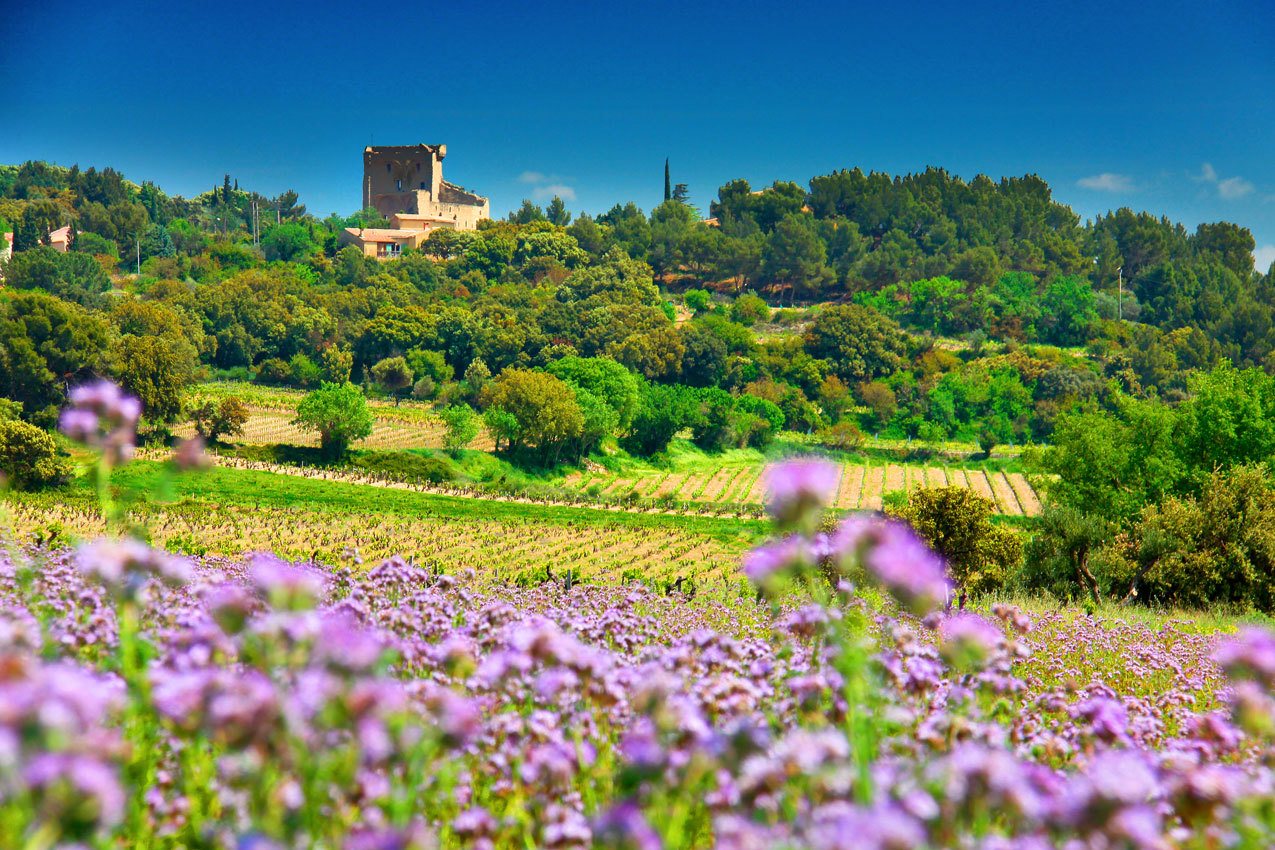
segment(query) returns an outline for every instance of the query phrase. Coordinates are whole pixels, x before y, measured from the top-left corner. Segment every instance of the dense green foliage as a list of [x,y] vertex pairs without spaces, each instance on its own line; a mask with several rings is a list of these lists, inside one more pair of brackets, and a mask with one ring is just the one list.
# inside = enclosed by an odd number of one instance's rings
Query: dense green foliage
[[[477,232],[435,231],[422,252],[381,264],[337,243],[343,227],[379,223],[374,211],[316,221],[292,193],[266,199],[227,181],[191,200],[167,196],[152,184],[132,185],[111,169],[80,171],[35,162],[0,168],[0,216],[17,224],[20,250],[5,270],[15,290],[41,290],[99,312],[58,316],[108,352],[126,349],[114,337],[162,335],[169,358],[147,357],[149,373],[126,375],[120,357],[82,356],[60,363],[54,349],[25,355],[16,325],[0,333],[0,350],[20,362],[5,394],[22,401],[27,419],[44,422],[60,394],[47,387],[92,372],[109,371],[139,387],[164,385],[171,375],[228,376],[305,388],[351,380],[393,395],[478,404],[486,380],[505,369],[547,369],[614,412],[613,433],[640,450],[659,451],[668,427],[694,427],[701,445],[757,443],[776,425],[770,409],[745,400],[731,413],[712,392],[657,416],[641,415],[635,379],[757,397],[781,410],[785,427],[819,433],[837,424],[898,438],[977,440],[985,446],[1049,438],[1058,416],[1083,409],[1112,409],[1113,387],[1130,397],[1186,395],[1190,370],[1209,369],[1228,358],[1240,365],[1262,365],[1275,344],[1267,278],[1251,269],[1252,235],[1234,224],[1204,224],[1193,234],[1167,221],[1123,209],[1083,225],[1038,178],[963,181],[938,169],[901,177],[844,171],[755,191],[743,180],[721,186],[707,224],[674,195],[647,215],[631,203],[572,221],[561,201],[544,211],[529,201],[506,222],[484,221]],[[611,414],[594,404],[569,453],[588,452]],[[143,272],[104,310],[103,293],[134,253]],[[50,228],[70,224],[77,234],[69,255],[38,245]],[[767,303],[797,298],[842,304],[773,314]],[[668,290],[678,289],[694,318],[676,324]],[[963,344],[938,343],[934,336],[967,336]],[[251,221],[252,206],[275,213]],[[598,371],[614,363],[632,374]]]
[[1196,606],[1214,602],[1241,609],[1275,610],[1275,547],[1275,507],[1268,472],[1275,460],[1275,378],[1257,369],[1237,369],[1225,363],[1212,371],[1191,376],[1186,399],[1175,404],[1117,395],[1112,411],[1094,410],[1060,417],[1052,445],[1035,459],[1042,469],[1056,477],[1049,486],[1049,504],[1027,556],[1027,583],[1064,596],[1085,594],[1097,603],[1105,595],[1138,597],[1164,604]]
[[238,398],[226,397],[217,402],[207,400],[191,408],[188,412],[189,418],[198,434],[210,441],[215,441],[224,436],[234,436],[242,434],[243,428],[249,418],[248,410]]

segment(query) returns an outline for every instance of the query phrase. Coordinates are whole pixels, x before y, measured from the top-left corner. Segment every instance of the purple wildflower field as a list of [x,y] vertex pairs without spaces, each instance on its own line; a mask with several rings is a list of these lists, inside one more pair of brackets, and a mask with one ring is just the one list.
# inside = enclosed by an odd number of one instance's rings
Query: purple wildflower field
[[[104,539],[65,549],[15,543],[0,552],[0,847],[402,850],[442,847],[666,848],[1172,848],[1269,847],[1275,835],[1271,746],[1275,728],[1275,636],[1258,628],[1219,638],[1167,620],[1150,625],[1059,611],[1036,616],[1004,603],[985,611],[950,612],[944,566],[903,524],[853,515],[829,535],[814,531],[835,477],[808,464],[772,470],[775,535],[741,564],[757,595],[657,594],[644,584],[512,587],[395,558],[374,565],[290,563],[264,552],[240,559],[179,557],[127,539]],[[119,417],[106,411],[107,430],[74,416],[70,424],[120,462]],[[197,447],[184,447],[183,463],[197,463]]]

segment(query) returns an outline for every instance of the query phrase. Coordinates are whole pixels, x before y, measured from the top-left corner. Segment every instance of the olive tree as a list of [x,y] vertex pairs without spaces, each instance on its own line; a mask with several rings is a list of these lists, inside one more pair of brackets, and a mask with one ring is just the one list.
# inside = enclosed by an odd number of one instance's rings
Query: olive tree
[[382,359],[371,367],[371,374],[374,380],[389,394],[394,397],[397,406],[399,399],[399,391],[413,385],[414,374],[403,356]]
[[302,429],[318,433],[322,449],[327,456],[335,458],[343,457],[351,442],[368,437],[372,433],[373,420],[362,391],[352,383],[336,384],[324,382],[319,389],[307,395],[298,406],[297,415],[293,423]]

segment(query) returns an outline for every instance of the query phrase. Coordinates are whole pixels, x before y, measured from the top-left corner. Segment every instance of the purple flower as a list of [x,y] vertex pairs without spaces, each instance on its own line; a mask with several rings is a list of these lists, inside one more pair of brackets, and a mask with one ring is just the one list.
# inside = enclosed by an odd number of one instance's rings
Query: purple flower
[[280,708],[274,686],[268,678],[259,672],[251,670],[239,675],[225,674],[219,677],[208,701],[207,723],[215,737],[232,747],[243,747],[255,742],[266,742],[273,732]]
[[359,829],[349,835],[342,846],[342,850],[433,850],[437,845],[437,841],[430,831],[423,824],[416,824],[404,829]]
[[319,632],[315,646],[315,658],[335,671],[354,674],[365,673],[375,666],[385,650],[385,643],[377,633],[361,626],[349,613],[324,613],[319,625]]
[[88,444],[98,435],[99,421],[97,415],[91,411],[77,408],[66,408],[61,414],[59,421],[59,428],[61,432],[74,441]]
[[1031,632],[1033,628],[1032,620],[1020,609],[1014,606],[996,602],[993,606],[993,613],[996,617],[1009,625],[1020,635],[1025,635]]
[[901,603],[917,614],[927,613],[945,602],[950,592],[943,562],[906,524],[895,520],[884,520],[864,513],[846,518],[834,534],[834,546],[841,556],[856,561]]
[[1275,688],[1275,634],[1261,627],[1248,627],[1239,631],[1235,638],[1221,643],[1213,655],[1214,660],[1232,680],[1249,679],[1257,681],[1269,690]]
[[1275,733],[1275,700],[1266,688],[1253,681],[1240,681],[1231,688],[1228,696],[1232,717],[1237,725],[1252,735],[1261,737]]
[[114,427],[123,426],[135,426],[142,412],[141,405],[137,398],[125,394],[118,385],[108,380],[101,379],[94,382],[79,385],[71,390],[68,395],[69,400],[76,408],[93,411],[105,422]]
[[253,584],[275,608],[283,610],[306,610],[312,608],[323,595],[324,587],[322,579],[315,572],[288,563],[269,553],[257,553],[249,557],[249,573]]
[[1128,711],[1120,701],[1102,696],[1097,696],[1076,705],[1072,712],[1074,717],[1089,722],[1089,732],[1100,740],[1107,743],[1128,742]]
[[80,571],[125,596],[134,596],[148,579],[157,578],[171,586],[179,586],[189,581],[191,574],[191,566],[188,560],[151,547],[140,541],[130,538],[120,540],[101,538],[78,547],[76,561]]
[[637,805],[631,802],[626,801],[613,806],[594,819],[592,827],[594,847],[603,848],[615,848],[619,850],[661,850],[662,842]]
[[241,632],[254,612],[260,607],[261,603],[242,584],[226,583],[211,589],[205,598],[205,607],[209,614],[225,634],[232,636]]
[[60,429],[70,438],[88,445],[103,449],[111,463],[122,463],[132,457],[137,423],[142,411],[141,404],[136,398],[124,394],[116,384],[106,380],[100,380],[73,388],[68,395],[71,407],[64,411],[60,419]]
[[800,536],[790,536],[775,542],[756,547],[748,552],[743,558],[743,571],[752,582],[760,587],[767,586],[789,571],[807,562],[809,554],[808,542]]
[[445,741],[454,746],[463,745],[477,735],[481,728],[482,717],[478,709],[472,701],[446,688],[440,687],[431,687],[424,695],[423,702],[432,713],[437,728],[442,734]]
[[203,731],[231,747],[240,748],[256,742],[264,742],[273,732],[280,708],[273,684],[261,673],[251,669],[239,675],[228,670],[214,668],[182,673],[162,672],[156,674],[152,699],[157,711],[181,730],[188,733]]
[[462,837],[470,839],[494,836],[498,828],[498,824],[495,818],[485,809],[481,807],[472,807],[463,811],[454,818],[451,824],[452,831]]
[[1144,805],[1157,794],[1158,785],[1156,774],[1145,756],[1136,752],[1124,750],[1108,750],[1099,753],[1091,760],[1084,775],[1093,798],[1104,803],[1117,806],[1133,806]]
[[896,807],[887,805],[868,810],[862,809],[845,802],[833,802],[819,807],[812,813],[807,845],[816,850],[910,850],[925,844],[925,832],[916,819]]
[[976,614],[962,613],[944,619],[939,625],[940,650],[943,657],[951,667],[964,670],[976,669],[984,666],[1003,640],[1002,632],[991,622]]
[[766,485],[768,496],[768,508],[780,524],[790,526],[799,524],[805,519],[812,517],[817,510],[825,507],[835,498],[840,478],[839,469],[823,460],[794,460],[770,466],[766,471]]
[[205,444],[202,436],[196,435],[190,438],[179,440],[173,455],[173,461],[179,470],[203,469],[211,465],[211,460],[205,451]]
[[44,820],[59,823],[62,829],[72,834],[118,823],[123,815],[125,795],[114,770],[97,759],[87,756],[46,753],[34,757],[22,772],[23,781],[36,797],[38,810]]

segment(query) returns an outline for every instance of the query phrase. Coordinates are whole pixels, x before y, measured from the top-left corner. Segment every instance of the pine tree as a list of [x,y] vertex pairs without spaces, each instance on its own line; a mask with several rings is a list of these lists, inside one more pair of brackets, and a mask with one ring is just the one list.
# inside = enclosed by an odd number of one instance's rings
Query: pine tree
[[231,196],[231,179],[229,174],[226,174],[224,178],[223,189],[223,203],[229,205]]
[[666,157],[664,180],[664,200],[667,201],[672,198],[671,186],[670,182],[669,161]]

